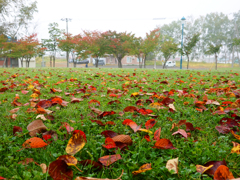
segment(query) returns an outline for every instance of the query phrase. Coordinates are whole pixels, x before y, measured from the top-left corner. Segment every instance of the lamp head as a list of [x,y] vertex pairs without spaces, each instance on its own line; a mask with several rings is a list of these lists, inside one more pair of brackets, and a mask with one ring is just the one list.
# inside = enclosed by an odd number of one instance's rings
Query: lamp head
[[183,25],[185,23],[186,19],[187,18],[183,17],[181,19]]

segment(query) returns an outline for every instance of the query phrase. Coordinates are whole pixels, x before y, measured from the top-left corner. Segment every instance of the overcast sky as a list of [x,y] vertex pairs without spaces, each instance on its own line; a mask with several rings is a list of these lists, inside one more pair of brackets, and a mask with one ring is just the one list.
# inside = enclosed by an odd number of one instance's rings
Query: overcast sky
[[[115,30],[119,32],[127,31],[136,34],[136,36],[140,36],[144,37],[146,33],[154,29],[157,25],[171,22],[171,21],[180,19],[191,15],[197,18],[198,16],[207,14],[213,12],[223,12],[225,15],[240,11],[240,0],[38,0],[38,13],[36,13],[35,18],[33,22],[38,24],[36,31],[38,34],[39,40],[43,38],[48,38],[48,23],[57,22],[62,30],[66,28],[66,22],[61,21],[61,18],[70,18],[73,20],[68,24],[69,33],[76,34],[82,33],[82,30],[101,30],[99,31]],[[153,18],[167,18],[164,20],[153,20]]]

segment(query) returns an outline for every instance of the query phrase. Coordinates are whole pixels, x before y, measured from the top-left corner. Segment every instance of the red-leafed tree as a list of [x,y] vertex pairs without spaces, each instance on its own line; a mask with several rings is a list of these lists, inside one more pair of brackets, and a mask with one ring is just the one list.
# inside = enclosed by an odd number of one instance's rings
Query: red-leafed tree
[[11,52],[9,55],[9,57],[16,58],[20,59],[21,63],[21,67],[23,67],[23,62],[25,59],[26,63],[26,67],[29,67],[29,64],[31,59],[44,51],[46,49],[41,47],[39,42],[36,36],[38,35],[36,34],[32,34],[32,35],[22,38],[16,42],[8,42],[9,47],[11,47]]
[[84,40],[87,45],[87,49],[92,56],[94,59],[95,57],[95,66],[98,67],[99,58],[102,57],[108,52],[109,48],[107,45],[108,45],[108,42],[104,35],[104,33],[97,31],[91,31],[93,32],[88,31],[84,31]]
[[117,58],[118,62],[118,67],[121,68],[122,68],[122,58],[130,52],[130,49],[129,44],[131,40],[132,40],[134,36],[133,34],[124,32],[118,33],[115,31],[108,31],[102,34],[107,42],[108,49],[107,50],[108,54],[112,54]]

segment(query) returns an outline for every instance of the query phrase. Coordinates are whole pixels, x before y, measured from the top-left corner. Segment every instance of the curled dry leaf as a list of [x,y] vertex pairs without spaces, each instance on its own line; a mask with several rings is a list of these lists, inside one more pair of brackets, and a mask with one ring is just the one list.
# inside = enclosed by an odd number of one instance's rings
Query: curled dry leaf
[[47,127],[46,127],[42,121],[43,120],[36,120],[32,122],[27,126],[27,130],[29,131],[29,134],[31,137],[36,136],[37,132],[39,134],[45,132],[46,132]]
[[70,139],[68,143],[66,148],[66,152],[71,155],[73,155],[77,153],[79,151],[85,146],[86,142],[85,140],[80,133],[77,133],[73,135]]
[[43,163],[41,165],[40,163],[41,170],[42,168],[42,172],[44,175],[47,171],[47,165]]
[[203,166],[207,167],[211,165],[214,165],[209,169],[204,172],[209,175],[214,176],[214,174],[217,169],[220,165],[225,165],[226,166],[227,165],[225,160],[221,161],[210,161],[208,162]]
[[11,110],[10,109],[10,113],[14,113],[18,112],[20,108],[15,108]]
[[240,154],[240,144],[232,141],[233,145],[233,147],[231,151],[231,153],[235,153]]
[[38,119],[39,118],[45,121],[47,120],[44,115],[39,115],[35,118]]
[[36,137],[32,137],[34,138],[31,138],[25,141],[22,146],[25,148],[40,148],[48,145],[48,144],[44,142],[41,138]]
[[175,132],[171,135],[181,134],[184,138],[187,138],[188,137],[186,132],[184,131],[186,130],[181,129],[177,129],[179,130]]
[[79,98],[71,97],[71,103],[75,103],[83,101],[85,99]]
[[112,164],[117,161],[117,160],[122,159],[120,154],[115,154],[117,155],[110,155],[104,156],[100,158],[99,157],[99,162],[101,162],[104,166],[108,166]]
[[213,167],[213,165],[210,165],[206,167],[201,165],[196,165],[196,171],[202,174],[209,169]]
[[155,131],[154,136],[154,140],[158,141],[160,139],[161,131],[161,126],[159,129]]
[[224,165],[220,165],[217,169],[214,174],[214,180],[230,180],[234,179],[234,177],[232,173],[230,172],[228,167]]
[[166,167],[169,171],[173,170],[175,172],[172,174],[177,174],[178,172],[178,158],[176,158],[174,159],[168,160],[166,166]]
[[67,167],[69,166],[64,162],[66,161],[61,160],[57,160],[50,163],[48,171],[49,175],[55,180],[72,180],[73,176],[73,171]]
[[59,156],[57,159],[57,160],[61,160],[65,161],[65,163],[69,166],[75,166],[77,163],[78,162],[76,158],[70,155],[61,155],[63,156]]
[[142,173],[148,171],[152,169],[151,167],[151,163],[147,164],[145,164],[140,167],[139,170],[135,171],[132,172],[133,175],[138,175],[136,174]]

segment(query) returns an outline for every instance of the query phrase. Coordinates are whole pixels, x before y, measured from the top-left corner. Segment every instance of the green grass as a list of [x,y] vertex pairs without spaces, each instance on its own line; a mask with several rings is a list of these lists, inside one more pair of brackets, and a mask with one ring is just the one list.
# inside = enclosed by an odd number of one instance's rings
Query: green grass
[[[60,156],[66,154],[65,149],[70,136],[65,129],[59,130],[63,122],[67,122],[75,129],[81,130],[86,134],[87,142],[83,149],[73,156],[80,160],[90,159],[96,161],[102,156],[115,154],[114,150],[108,150],[101,146],[105,143],[105,137],[100,134],[105,130],[111,130],[117,133],[130,135],[134,143],[124,151],[116,151],[121,154],[122,158],[103,170],[97,171],[88,166],[76,165],[84,172],[79,172],[76,168],[72,167],[74,178],[78,176],[116,179],[124,169],[123,179],[149,180],[156,179],[180,180],[201,179],[207,180],[214,179],[206,174],[202,175],[196,171],[196,165],[203,165],[210,161],[221,161],[225,159],[230,170],[235,177],[240,177],[240,155],[231,152],[232,146],[232,141],[240,143],[231,133],[221,135],[215,128],[223,117],[231,117],[232,112],[224,115],[211,114],[217,109],[218,105],[205,105],[208,110],[201,112],[197,111],[194,103],[196,99],[191,96],[180,96],[176,93],[169,97],[175,100],[174,105],[176,109],[175,113],[168,112],[168,108],[159,110],[151,107],[145,102],[151,97],[145,93],[155,93],[167,97],[162,92],[173,90],[184,90],[193,95],[202,102],[205,91],[210,88],[224,88],[234,84],[240,89],[239,75],[234,70],[204,71],[185,70],[181,71],[172,70],[116,69],[85,68],[77,69],[55,68],[57,69],[42,68],[44,69],[0,69],[0,88],[5,87],[10,88],[0,94],[0,111],[1,115],[0,124],[1,128],[0,135],[0,176],[10,179],[53,179],[47,174],[43,174],[40,167],[32,162],[25,166],[17,163],[26,158],[32,158],[39,164],[44,163],[48,165]],[[16,121],[10,118],[10,110],[15,108],[12,103],[17,93],[20,97],[19,101],[23,104],[28,103],[31,98],[32,90],[26,95],[22,94],[21,90],[26,90],[35,81],[39,81],[40,99],[49,99],[56,96],[60,96],[69,103],[65,108],[58,105],[47,108],[53,111],[54,120],[43,121],[49,130],[55,130],[58,135],[58,140],[54,141],[45,148],[25,149],[18,151],[26,140],[30,138],[27,129],[28,124],[35,120],[38,114],[25,112],[31,106],[21,106],[17,114]],[[144,138],[146,132],[134,132],[130,127],[121,124],[126,119],[131,119],[145,129],[145,122],[153,118],[136,113],[126,113],[122,116],[118,115],[126,106],[134,106],[153,110],[153,114],[159,116],[155,118],[157,122],[150,130],[154,132],[161,127],[161,138],[168,138],[177,149],[158,149],[152,148],[156,142],[152,140],[154,135],[150,134],[151,142],[147,142]],[[104,117],[101,122],[114,121],[116,125],[101,126],[89,120],[98,119],[88,106],[91,99],[97,100],[102,104],[97,108],[103,111],[115,110],[116,114]],[[201,127],[201,131],[191,131],[191,136],[185,139],[178,135],[172,136],[173,132],[177,131],[177,127],[170,131],[173,123],[178,123],[181,119],[192,123],[194,127]],[[228,97],[225,93],[219,94],[213,93],[208,95],[208,99],[216,100],[221,104],[225,101],[236,101],[237,97]],[[66,96],[65,92],[74,93],[77,98],[83,97],[84,93],[76,93],[76,89],[86,89],[86,94],[90,94],[89,98],[84,97],[84,101],[77,103],[70,103],[70,96]],[[166,167],[167,160],[179,157],[178,174],[171,174]],[[133,176],[132,172],[138,170],[140,166],[147,163],[152,163],[152,170]],[[108,88],[120,90],[121,98],[111,97],[107,93]],[[13,126],[20,126],[24,131],[17,136],[13,136]],[[118,99],[122,104],[108,106],[108,102]],[[50,88],[62,89],[62,92],[51,93]],[[142,107],[135,104],[138,99],[144,100]],[[136,97],[130,97],[133,92],[138,92],[142,95]],[[90,86],[94,86],[97,91],[88,91]],[[166,79],[170,84],[160,84]],[[153,97],[154,102],[161,101]],[[67,80],[57,85],[56,82]],[[184,105],[183,102],[189,102],[189,105]],[[182,125],[181,130],[186,128]],[[41,133],[37,136],[42,138]],[[238,117],[240,115],[238,106]],[[174,119],[169,122],[169,118]],[[12,77],[15,73],[16,78]],[[175,82],[180,80],[184,82]],[[69,79],[77,79],[74,81]]]

